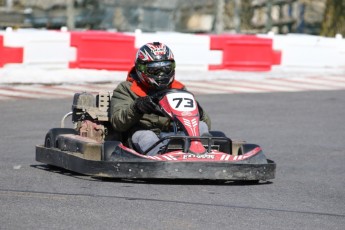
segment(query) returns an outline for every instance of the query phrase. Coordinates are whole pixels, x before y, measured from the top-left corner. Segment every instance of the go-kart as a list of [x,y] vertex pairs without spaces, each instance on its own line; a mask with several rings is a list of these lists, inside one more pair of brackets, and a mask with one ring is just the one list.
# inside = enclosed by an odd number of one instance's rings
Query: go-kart
[[[275,162],[266,158],[260,146],[242,141],[233,141],[220,131],[210,131],[209,135],[199,135],[199,109],[193,94],[183,90],[166,90],[152,96],[152,100],[157,104],[157,111],[171,119],[174,131],[171,135],[164,137],[144,152],[137,151],[131,140],[123,134],[113,130],[109,121],[109,111],[112,93],[99,93],[95,95],[90,93],[76,93],[73,98],[72,111],[66,114],[61,121],[61,128],[50,129],[46,135],[44,145],[36,145],[36,161],[72,171],[78,173],[96,177],[117,178],[176,179],[198,179],[244,181],[254,181],[274,179],[276,166]],[[158,155],[146,155],[154,147],[163,142],[163,147]],[[64,128],[66,118],[72,115],[73,128]],[[179,130],[183,130],[184,135],[177,135]]]

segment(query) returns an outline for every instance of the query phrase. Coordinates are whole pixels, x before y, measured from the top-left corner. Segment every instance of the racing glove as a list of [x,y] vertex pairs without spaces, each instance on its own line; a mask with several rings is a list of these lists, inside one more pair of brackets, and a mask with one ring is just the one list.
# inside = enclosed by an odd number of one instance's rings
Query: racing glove
[[147,96],[143,97],[139,97],[136,99],[135,99],[133,107],[135,111],[141,114],[148,114],[153,113],[156,109],[156,104],[152,101],[151,97]]

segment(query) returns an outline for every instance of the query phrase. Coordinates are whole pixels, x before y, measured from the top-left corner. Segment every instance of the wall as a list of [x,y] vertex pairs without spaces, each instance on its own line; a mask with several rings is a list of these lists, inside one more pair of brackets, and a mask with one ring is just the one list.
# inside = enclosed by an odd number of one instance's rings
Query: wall
[[332,69],[337,70],[345,70],[345,40],[340,35],[336,38],[327,38],[318,36],[302,35],[275,35],[271,34],[257,35],[244,35],[222,34],[218,35],[206,34],[190,34],[163,32],[151,33],[143,33],[139,31],[132,33],[121,33],[101,31],[56,31],[25,29],[15,31],[9,29],[0,32],[0,68],[23,69],[31,69],[29,68],[54,70],[61,69],[76,69],[114,71],[127,71],[133,64],[137,49],[142,45],[148,42],[159,41],[168,45],[174,52],[178,70],[197,71],[224,71],[269,72],[275,69],[311,69],[320,71]]

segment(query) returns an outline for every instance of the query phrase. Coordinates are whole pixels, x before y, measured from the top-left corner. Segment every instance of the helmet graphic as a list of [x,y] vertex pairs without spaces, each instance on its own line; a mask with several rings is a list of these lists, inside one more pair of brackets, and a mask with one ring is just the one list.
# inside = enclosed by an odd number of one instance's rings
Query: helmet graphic
[[142,84],[151,89],[155,89],[160,90],[168,88],[173,81],[175,76],[175,63],[174,56],[170,48],[163,44],[159,42],[154,42],[152,43],[148,43],[142,46],[138,51],[136,56],[135,65],[136,71]]

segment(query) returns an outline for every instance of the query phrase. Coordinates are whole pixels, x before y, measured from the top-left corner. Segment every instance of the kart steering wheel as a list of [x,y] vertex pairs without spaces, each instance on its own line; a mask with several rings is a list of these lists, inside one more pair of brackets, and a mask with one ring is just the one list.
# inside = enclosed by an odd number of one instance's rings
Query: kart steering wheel
[[163,89],[165,90],[161,90],[152,94],[149,94],[149,95],[154,102],[157,103],[167,94],[171,93],[182,92],[186,92],[191,93],[187,91],[182,89]]
[[170,93],[183,92],[188,92],[188,91],[180,89],[163,89],[165,90],[161,90],[152,94],[149,94],[149,96],[153,102],[157,105],[155,109],[156,109],[155,114],[159,115],[166,116],[159,104],[159,101],[166,95]]

